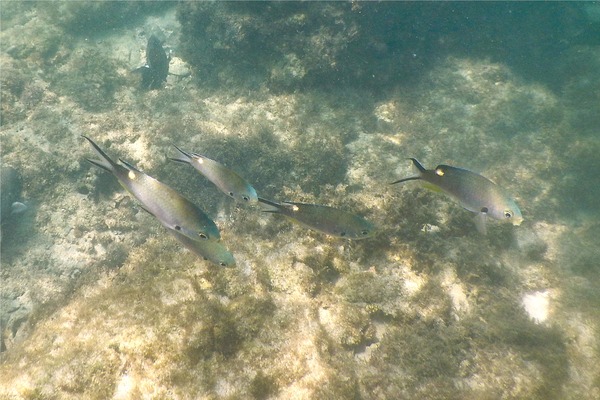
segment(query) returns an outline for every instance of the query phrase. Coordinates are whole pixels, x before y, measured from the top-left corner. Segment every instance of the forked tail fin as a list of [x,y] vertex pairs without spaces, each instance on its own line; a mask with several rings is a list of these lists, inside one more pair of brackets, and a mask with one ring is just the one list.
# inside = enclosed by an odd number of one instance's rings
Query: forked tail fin
[[110,172],[114,172],[116,165],[114,161],[92,140],[88,137],[83,135],[81,136],[87,140],[88,140],[95,152],[99,157],[99,159],[86,159],[91,163],[97,166]]
[[279,213],[280,211],[281,205],[278,203],[259,197],[258,196],[258,201],[263,204],[264,204],[268,206],[273,208],[271,209],[263,209],[262,212],[273,213]]
[[176,145],[172,145],[179,151],[180,155],[177,156],[179,157],[170,157],[169,159],[173,161],[184,163],[190,163],[191,159],[192,159],[192,155],[182,150],[178,147]]
[[[426,170],[416,158],[409,158],[413,163],[415,167],[419,170],[419,173],[425,172]],[[404,178],[391,183],[389,184],[395,184],[404,182],[412,180],[418,180],[422,178],[419,176],[411,176],[413,177]]]

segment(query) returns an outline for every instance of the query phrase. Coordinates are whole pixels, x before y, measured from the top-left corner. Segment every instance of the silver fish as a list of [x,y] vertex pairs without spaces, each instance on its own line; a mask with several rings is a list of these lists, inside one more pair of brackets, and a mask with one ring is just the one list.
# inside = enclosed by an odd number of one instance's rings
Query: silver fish
[[117,164],[106,155],[90,138],[83,136],[91,145],[100,159],[96,160],[87,159],[93,164],[110,172],[118,179],[119,183],[141,203],[144,209],[157,218],[166,228],[180,233],[191,240],[220,240],[220,234],[216,225],[202,210],[186,198],[165,184],[142,172],[130,164],[120,160],[125,166]]
[[177,231],[173,230],[169,230],[181,244],[183,244],[188,250],[201,257],[215,264],[225,267],[230,267],[235,266],[235,259],[228,249],[218,241],[200,240],[193,240]]
[[366,238],[372,235],[375,230],[373,225],[361,217],[348,212],[327,206],[312,204],[293,202],[286,202],[278,203],[258,197],[258,201],[272,208],[264,210],[262,212],[276,213],[284,215],[304,225],[309,228],[334,236],[347,239],[357,239]]
[[486,230],[486,217],[491,217],[498,220],[509,221],[515,225],[519,225],[523,219],[520,209],[505,190],[488,179],[476,173],[465,169],[444,165],[438,165],[434,170],[427,170],[414,158],[409,158],[420,173],[416,176],[401,179],[391,183],[395,184],[412,180],[422,180],[441,190],[453,198],[464,208],[477,214],[476,219],[476,225],[479,231],[485,234]]
[[215,185],[223,192],[234,199],[239,202],[244,202],[254,204],[257,202],[257,195],[256,191],[250,184],[234,171],[226,167],[222,164],[205,156],[195,153],[189,153],[185,152],[176,146],[173,146],[182,154],[177,158],[170,158],[174,161],[190,164]]

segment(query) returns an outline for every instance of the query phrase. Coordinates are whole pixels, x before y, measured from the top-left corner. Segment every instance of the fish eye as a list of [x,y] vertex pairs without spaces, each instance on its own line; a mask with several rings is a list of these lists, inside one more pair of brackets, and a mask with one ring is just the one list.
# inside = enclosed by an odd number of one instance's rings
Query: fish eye
[[180,229],[182,228],[178,225],[174,226],[174,229],[178,231],[182,230]]
[[361,234],[365,236],[369,234],[369,231],[368,230],[364,230],[360,232],[362,233]]
[[346,232],[340,232],[340,236],[342,237],[346,236]]
[[202,232],[199,232],[199,237],[203,239],[207,239],[208,238],[207,235]]
[[230,191],[228,194],[232,197],[234,197],[234,193]]
[[223,267],[225,267],[228,265],[224,262],[219,262],[219,265]]
[[504,216],[505,218],[509,218],[513,217],[514,214],[513,213],[511,210],[505,210],[504,212]]
[[249,201],[249,197],[247,196],[242,196],[242,199],[245,201]]

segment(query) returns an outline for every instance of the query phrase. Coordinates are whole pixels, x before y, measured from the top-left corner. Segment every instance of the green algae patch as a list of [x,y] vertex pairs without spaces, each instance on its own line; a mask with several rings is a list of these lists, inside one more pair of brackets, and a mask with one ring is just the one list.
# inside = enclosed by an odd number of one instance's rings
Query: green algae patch
[[81,36],[108,32],[113,29],[119,28],[131,24],[135,21],[140,20],[143,15],[149,13],[164,10],[172,6],[169,2],[59,2],[51,5],[42,3],[39,7],[48,15],[46,16],[68,32]]
[[252,397],[257,400],[264,400],[276,394],[278,390],[278,386],[274,378],[263,373],[264,372],[259,371],[251,382],[249,389],[249,392]]
[[337,291],[341,295],[350,303],[360,303],[371,304],[383,302],[386,298],[386,292],[390,289],[385,280],[371,272],[358,272],[346,276],[339,284]]
[[122,70],[125,66],[116,60],[108,53],[98,49],[88,48],[75,51],[68,65],[57,73],[53,86],[57,92],[67,94],[80,106],[87,111],[94,112],[106,111],[112,107],[115,100],[114,96],[117,90],[127,81],[122,74]]
[[[567,96],[525,78],[506,61],[432,51],[427,39],[415,44],[413,32],[430,32],[429,22],[450,15],[449,22],[470,14],[448,12],[457,5],[423,9],[415,2],[389,12],[395,3],[305,4],[181,3],[182,27],[157,15],[130,29],[127,19],[141,5],[85,4],[38,5],[18,21],[15,16],[2,35],[2,157],[23,168],[27,200],[35,207],[35,221],[11,240],[21,245],[2,258],[2,278],[11,304],[35,305],[32,312],[22,307],[13,314],[0,369],[0,397],[20,399],[140,398],[275,399],[521,398],[525,399],[599,398],[597,257],[593,207],[597,191],[581,184],[598,170],[594,112],[597,100],[594,64],[579,63],[568,75]],[[133,162],[188,196],[214,218],[239,265],[226,269],[211,265],[183,249],[108,176],[89,169],[89,150],[77,140],[82,131],[107,146],[110,153]],[[372,219],[381,229],[375,238],[358,242],[337,240],[251,208],[234,205],[201,177],[167,161],[174,144],[214,158],[241,173],[266,198],[328,204]],[[485,238],[473,231],[472,215],[442,196],[414,186],[391,188],[387,183],[412,173],[407,157],[474,168],[517,193],[526,218],[521,227],[493,225]],[[140,93],[127,59],[156,27],[168,36],[167,42],[194,64],[195,74],[189,78],[171,77],[163,90]],[[523,299],[531,292],[547,293],[547,320],[534,319],[523,308]],[[435,46],[455,47],[456,34],[445,23]],[[34,15],[50,7],[65,11],[44,20]],[[577,47],[571,51],[595,57],[591,48]],[[82,26],[87,22],[96,29],[89,39]],[[110,22],[105,17],[116,10],[123,13]],[[411,18],[422,21],[416,27],[404,23]]]
[[[244,355],[248,351],[253,354],[251,343],[269,327],[267,320],[273,316],[275,308],[271,298],[249,293],[230,299],[215,294],[212,283],[203,277],[204,263],[187,253],[176,259],[166,256],[163,246],[151,238],[142,248],[132,252],[119,271],[108,269],[100,274],[98,281],[84,286],[59,309],[38,321],[26,344],[13,350],[0,369],[4,381],[14,383],[9,385],[12,395],[22,398],[108,398],[119,393],[128,396],[148,394],[165,395],[171,390],[208,395],[219,380],[219,371],[230,370],[232,365],[249,362]],[[243,377],[242,388],[252,389],[258,399],[276,391],[277,385],[275,377],[258,378],[254,373]],[[28,372],[24,375],[10,366],[14,361],[22,364]]]

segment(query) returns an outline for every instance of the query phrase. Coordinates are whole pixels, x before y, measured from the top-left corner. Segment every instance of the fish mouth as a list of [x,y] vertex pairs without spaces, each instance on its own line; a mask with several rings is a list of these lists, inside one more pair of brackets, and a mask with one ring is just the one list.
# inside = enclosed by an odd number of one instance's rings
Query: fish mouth
[[511,221],[514,226],[520,226],[523,221],[523,218],[521,217],[519,218],[515,218],[511,220],[513,221]]

